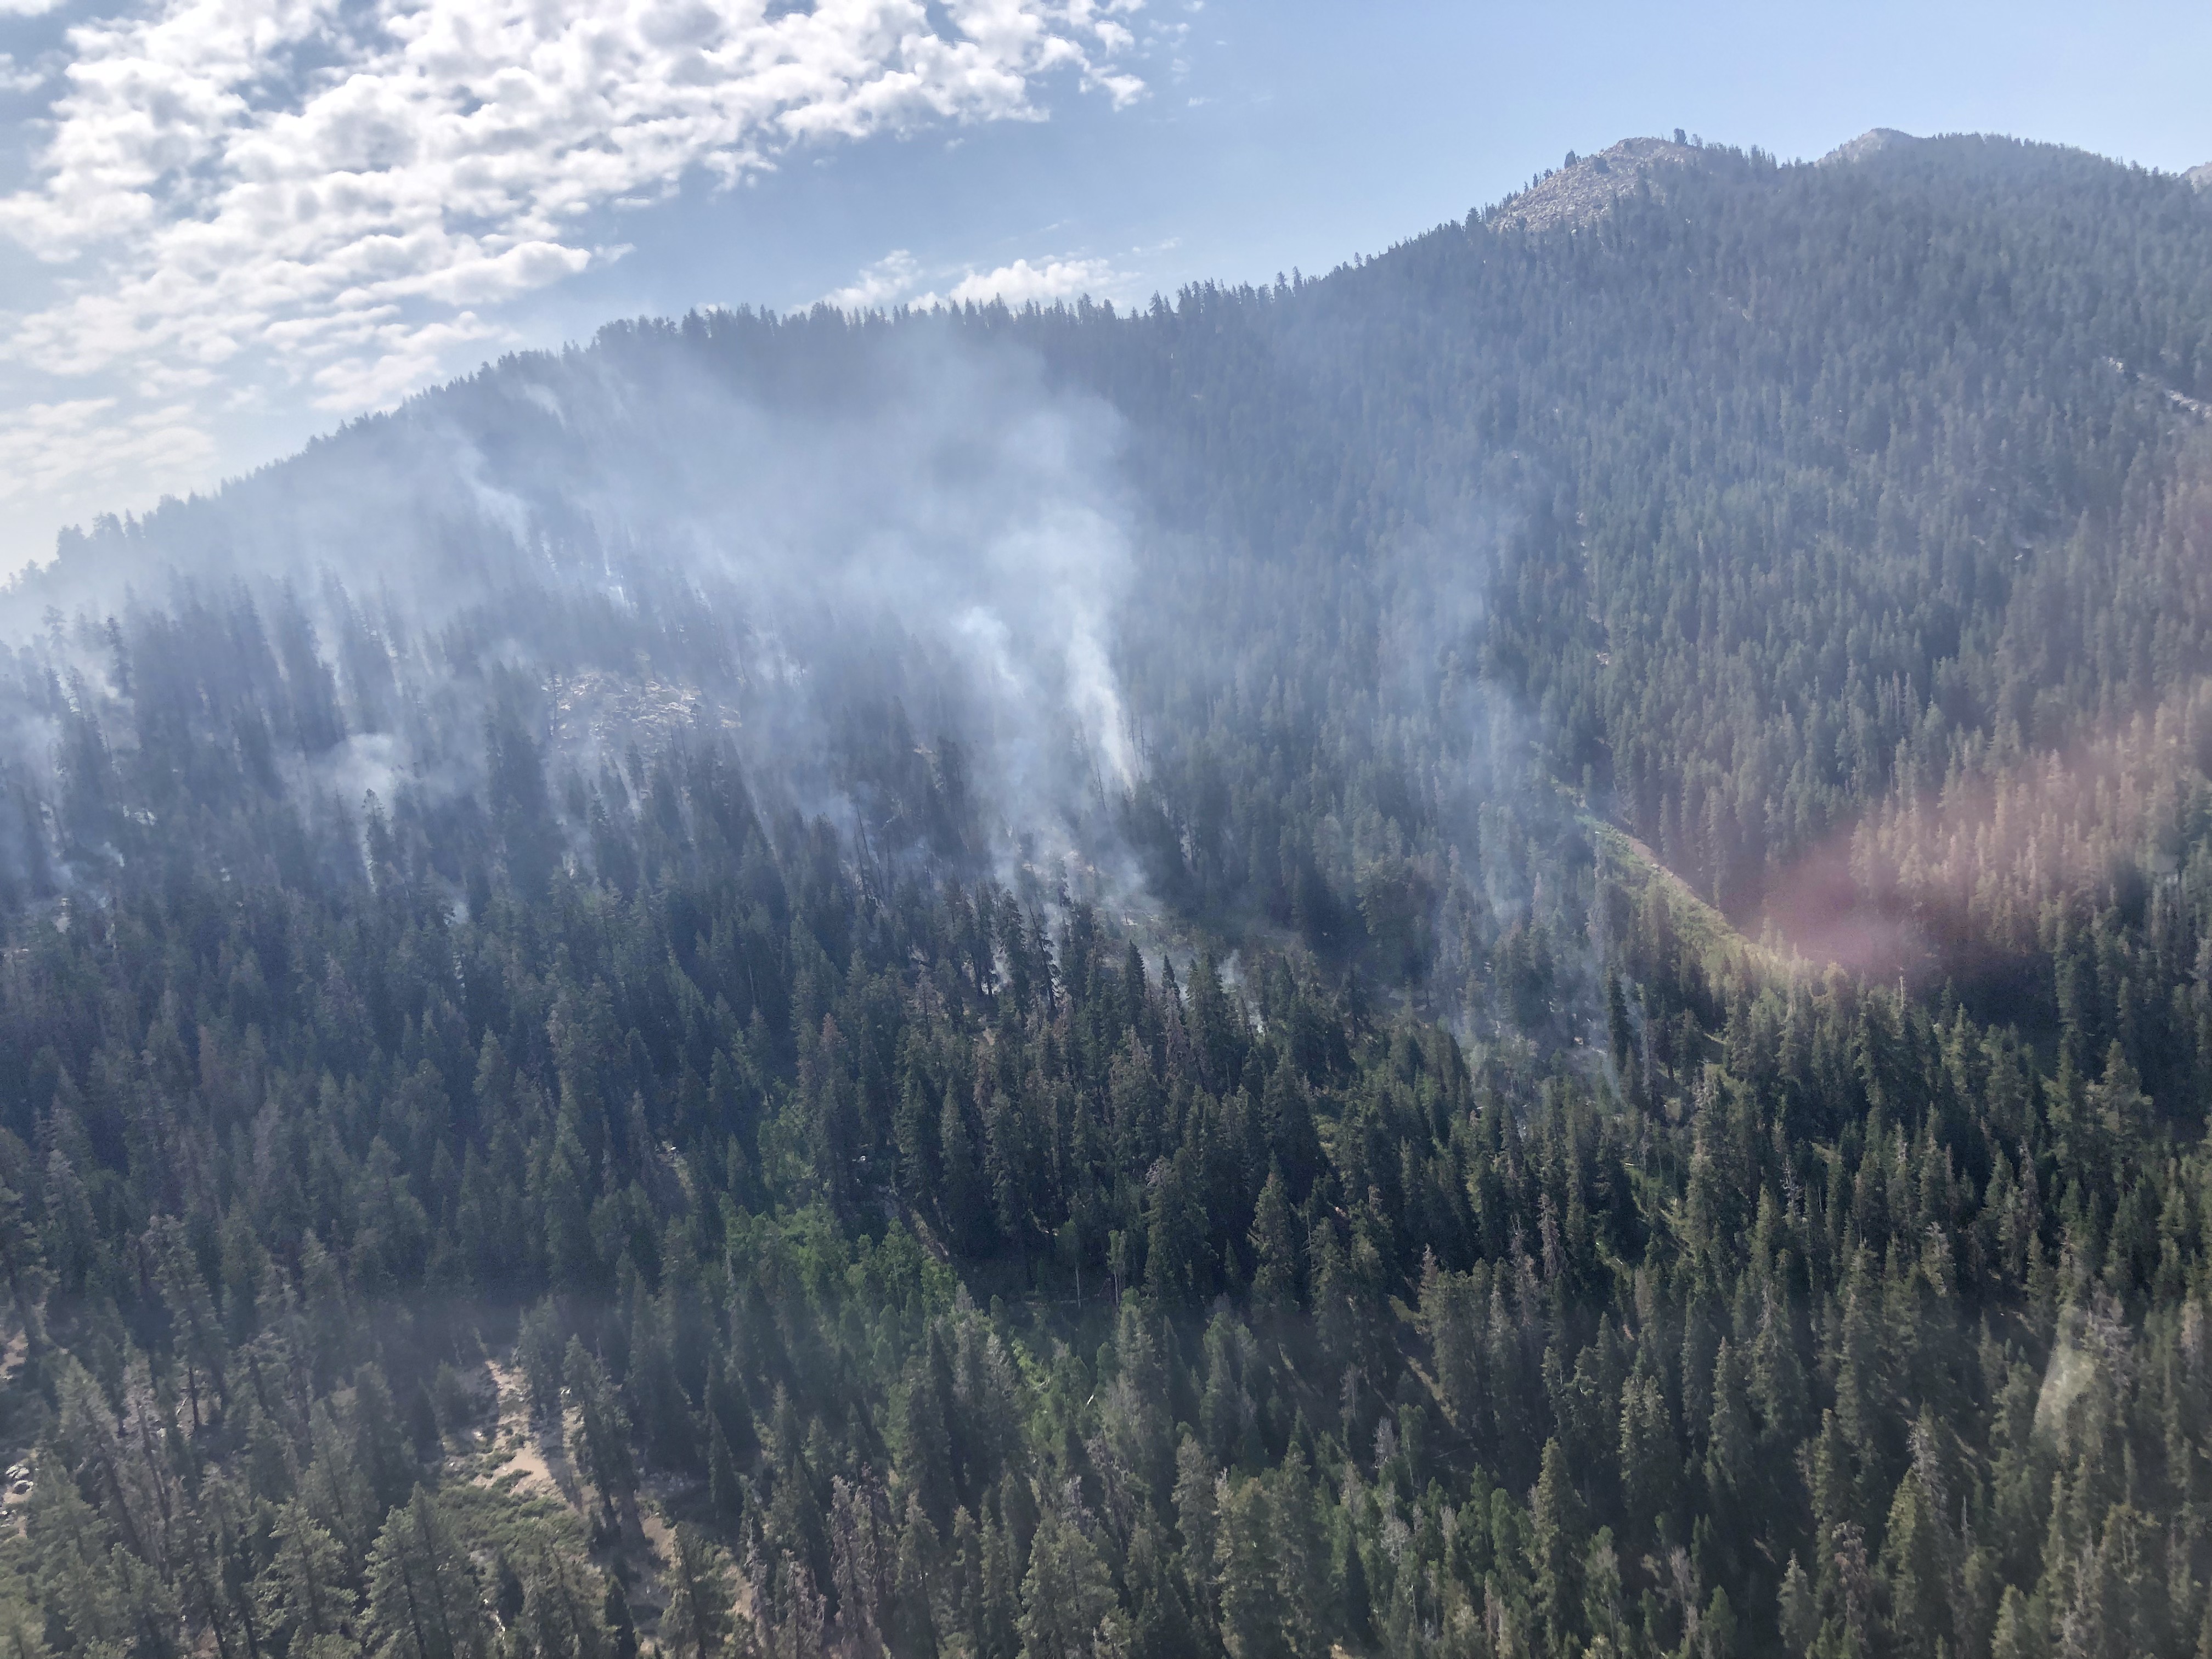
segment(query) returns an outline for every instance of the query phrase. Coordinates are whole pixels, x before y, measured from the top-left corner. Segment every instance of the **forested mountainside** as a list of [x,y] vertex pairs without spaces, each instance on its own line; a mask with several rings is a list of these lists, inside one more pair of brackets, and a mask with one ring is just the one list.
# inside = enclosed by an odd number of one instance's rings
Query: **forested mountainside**
[[4,594],[0,856],[0,1630],[14,1655],[456,1656],[1566,1656],[2212,1655],[2212,215],[2189,181],[2007,140],[1864,144],[1820,166],[1645,140],[1328,277],[1188,292],[1145,308],[689,317],[500,363],[210,497],[95,527]]

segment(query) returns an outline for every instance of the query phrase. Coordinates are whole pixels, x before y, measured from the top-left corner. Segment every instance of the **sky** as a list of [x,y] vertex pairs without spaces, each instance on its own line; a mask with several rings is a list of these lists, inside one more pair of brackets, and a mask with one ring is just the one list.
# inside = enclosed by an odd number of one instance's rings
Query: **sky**
[[61,526],[147,507],[287,454],[309,438],[508,351],[583,339],[611,318],[747,304],[772,308],[1091,296],[1133,304],[1188,282],[1322,271],[1507,196],[1547,167],[1629,136],[1673,131],[1808,160],[1869,128],[2010,132],[2175,172],[2212,159],[2212,5],[2063,3],[1796,4],[1321,4],[1302,0],[0,0],[0,573],[50,556]]

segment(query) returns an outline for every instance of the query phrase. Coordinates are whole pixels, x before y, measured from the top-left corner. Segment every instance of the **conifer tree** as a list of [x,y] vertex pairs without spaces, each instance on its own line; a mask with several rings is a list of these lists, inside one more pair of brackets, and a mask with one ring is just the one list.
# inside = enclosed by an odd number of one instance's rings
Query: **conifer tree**
[[1274,1519],[1263,1482],[1254,1477],[1238,1479],[1224,1474],[1218,1488],[1215,1558],[1222,1641],[1232,1659],[1272,1659],[1284,1649],[1283,1607],[1273,1544]]
[[1023,1653],[1029,1659],[1120,1659],[1128,1652],[1127,1628],[1103,1561],[1064,1497],[1060,1504],[1047,1504],[1041,1510],[1022,1589],[1019,1629]]
[[662,1641],[666,1651],[680,1659],[712,1659],[726,1651],[734,1627],[734,1603],[726,1580],[726,1569],[711,1543],[695,1527],[678,1526],[665,1577],[667,1601],[662,1618]]
[[489,1634],[476,1576],[434,1492],[419,1486],[410,1501],[392,1510],[370,1554],[365,1629],[370,1644],[396,1659],[477,1659],[489,1651]]
[[627,1416],[603,1365],[584,1347],[579,1337],[570,1337],[563,1365],[568,1391],[576,1406],[577,1423],[569,1450],[581,1475],[599,1493],[602,1503],[610,1512],[635,1488],[636,1476]]
[[1565,1451],[1556,1437],[1545,1443],[1539,1480],[1529,1498],[1529,1568],[1534,1611],[1548,1653],[1571,1656],[1581,1626],[1581,1566],[1585,1547],[1581,1504],[1567,1470]]

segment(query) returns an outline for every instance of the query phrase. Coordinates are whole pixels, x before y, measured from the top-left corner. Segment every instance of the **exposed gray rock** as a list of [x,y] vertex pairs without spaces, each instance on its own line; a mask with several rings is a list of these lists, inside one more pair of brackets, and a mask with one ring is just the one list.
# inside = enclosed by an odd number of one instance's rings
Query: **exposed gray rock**
[[2212,161],[2185,171],[2183,177],[2200,191],[2212,192]]
[[1493,223],[1539,231],[1587,224],[1601,217],[1619,197],[1634,189],[1641,181],[1693,162],[1700,153],[1696,147],[1653,137],[1626,139],[1597,155],[1582,157],[1550,173],[1528,189],[1499,203],[1489,216]]
[[1917,144],[1923,141],[1917,137],[1895,129],[1876,127],[1838,146],[1820,159],[1820,165],[1838,165],[1860,162],[1881,153]]

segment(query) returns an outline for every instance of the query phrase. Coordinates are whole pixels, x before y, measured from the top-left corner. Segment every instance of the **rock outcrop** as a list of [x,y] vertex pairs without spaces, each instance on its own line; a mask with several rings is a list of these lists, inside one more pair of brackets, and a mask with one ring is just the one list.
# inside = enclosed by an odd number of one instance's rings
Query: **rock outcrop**
[[1693,145],[1654,137],[1626,138],[1600,154],[1573,159],[1522,191],[1499,203],[1490,215],[1492,223],[1539,231],[1588,224],[1601,217],[1619,197],[1636,188],[1639,182],[1694,162],[1700,152]]
[[1836,148],[1820,158],[1820,165],[1842,165],[1860,162],[1879,154],[1918,144],[1923,142],[1918,137],[1895,129],[1877,126]]

